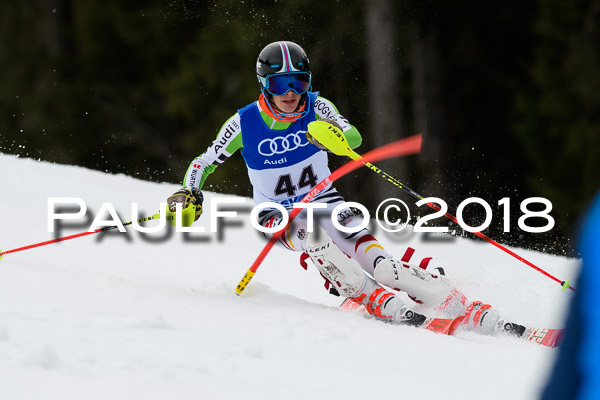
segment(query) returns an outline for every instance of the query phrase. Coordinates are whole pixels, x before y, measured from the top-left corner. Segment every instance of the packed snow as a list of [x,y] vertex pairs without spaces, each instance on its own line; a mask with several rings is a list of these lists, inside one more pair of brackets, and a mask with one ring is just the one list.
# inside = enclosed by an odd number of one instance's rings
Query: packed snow
[[[410,327],[394,326],[338,309],[341,299],[325,292],[322,279],[312,266],[306,271],[299,266],[299,254],[276,248],[270,252],[243,296],[236,296],[234,289],[266,242],[249,223],[250,200],[206,191],[205,213],[194,226],[204,226],[207,232],[183,234],[167,229],[155,234],[142,234],[130,228],[127,233],[110,231],[6,255],[0,262],[0,398],[4,400],[47,399],[280,399],[365,398],[442,399],[536,399],[557,351],[511,338],[486,337],[463,331],[449,337]],[[153,183],[116,175],[0,154],[0,249],[7,250],[55,238],[55,233],[48,233],[48,199],[54,197],[82,198],[87,206],[87,217],[63,222],[62,236],[86,231],[104,202],[112,203],[123,222],[132,219],[131,204],[138,202],[141,216],[154,214],[179,185]],[[572,293],[529,267],[485,242],[442,236],[433,241],[416,234],[384,234],[380,230],[376,234],[385,248],[400,257],[408,245],[424,256],[433,256],[470,299],[488,302],[514,321],[533,326],[561,327]],[[561,279],[575,279],[579,266],[576,260],[519,249],[513,250]],[[210,232],[211,203],[216,201],[245,201],[237,217],[226,217],[219,234]]]

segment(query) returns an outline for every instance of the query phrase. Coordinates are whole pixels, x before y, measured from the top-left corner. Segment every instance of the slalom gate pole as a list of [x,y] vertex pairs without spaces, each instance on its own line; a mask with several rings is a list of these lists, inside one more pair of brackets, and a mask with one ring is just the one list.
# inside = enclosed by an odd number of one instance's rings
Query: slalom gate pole
[[[309,123],[309,134],[335,154],[339,156],[346,156],[361,163],[376,173],[385,180],[393,184],[418,200],[422,200],[425,198],[401,182],[384,171],[375,166],[368,160],[352,150],[347,144],[343,135],[327,122],[319,120]],[[575,292],[575,288],[571,286],[569,280],[564,281],[559,279],[536,265],[480,232],[472,232],[472,233],[522,262],[537,271],[560,284],[563,290],[569,289]],[[460,226],[455,216],[449,213],[443,215]],[[440,207],[428,201],[427,205],[436,211],[440,211]]]
[[[319,183],[299,202],[303,203],[307,203],[311,201],[326,187],[331,183],[350,172],[355,170],[365,165],[361,160],[377,161],[389,158],[419,153],[421,147],[422,135],[418,134],[377,148],[363,155],[360,161],[349,161]],[[236,289],[236,294],[241,295],[248,285],[262,262],[271,249],[288,228],[291,222],[302,210],[301,208],[294,208],[289,214],[289,219],[287,224],[271,236],[269,240],[237,286]]]
[[[94,234],[111,230],[118,229],[118,226],[109,226],[107,227],[100,228],[93,231],[88,231],[59,238],[25,246],[10,250],[0,251],[0,259],[6,254],[13,253],[30,249],[63,241]],[[160,212],[151,216],[138,219],[137,220],[138,223],[145,222],[151,220],[160,219]],[[129,221],[122,224],[124,226],[131,225],[134,221]]]

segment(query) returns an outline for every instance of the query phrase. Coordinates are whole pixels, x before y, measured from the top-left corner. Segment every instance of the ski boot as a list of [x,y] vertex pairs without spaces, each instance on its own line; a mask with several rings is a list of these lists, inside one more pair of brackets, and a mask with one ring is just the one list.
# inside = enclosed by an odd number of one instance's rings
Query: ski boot
[[434,311],[443,313],[447,318],[455,318],[464,313],[466,308],[466,298],[461,292],[454,288],[451,283],[446,277],[443,269],[439,268],[435,269],[435,274],[407,262],[399,261],[395,259],[383,259],[377,264],[373,275],[376,281],[395,290],[406,292],[412,300],[427,307],[432,308]]
[[426,317],[411,310],[398,296],[382,287],[369,277],[365,273],[357,262],[346,255],[336,246],[323,229],[318,232],[310,233],[306,242],[306,251],[313,263],[321,273],[342,296],[350,298],[366,307],[367,311],[377,319],[391,323],[407,325],[418,326],[425,322]]
[[467,307],[462,326],[468,330],[477,332],[486,335],[508,335],[518,337],[522,337],[526,330],[525,326],[510,322],[500,316],[500,314],[488,304],[484,304],[480,301],[476,301]]

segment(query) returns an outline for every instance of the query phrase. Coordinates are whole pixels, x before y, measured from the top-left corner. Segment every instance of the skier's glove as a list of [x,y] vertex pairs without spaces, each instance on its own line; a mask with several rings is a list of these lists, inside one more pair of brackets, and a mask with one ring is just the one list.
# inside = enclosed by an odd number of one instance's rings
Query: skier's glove
[[[328,148],[322,144],[317,140],[307,131],[306,134],[307,140],[313,144],[317,147],[322,150],[328,151],[330,152]],[[326,122],[333,126],[334,127],[343,135],[342,131],[342,127],[335,121],[334,120],[325,118],[326,119],[321,119],[320,121]]]
[[197,188],[186,186],[176,192],[167,199],[167,209],[168,221],[174,226],[176,226],[176,220],[175,215],[178,202],[182,205],[182,226],[187,227],[191,226],[191,224],[199,218],[203,210],[202,206],[204,198],[202,192]]

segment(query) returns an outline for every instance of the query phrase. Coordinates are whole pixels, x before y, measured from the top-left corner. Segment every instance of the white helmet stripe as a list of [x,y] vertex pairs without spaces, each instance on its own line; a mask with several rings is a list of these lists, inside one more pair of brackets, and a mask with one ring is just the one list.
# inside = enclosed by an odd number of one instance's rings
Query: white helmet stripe
[[285,42],[279,42],[280,47],[282,52],[283,62],[282,68],[278,71],[278,73],[300,71],[294,67],[292,62],[290,53],[288,48]]

